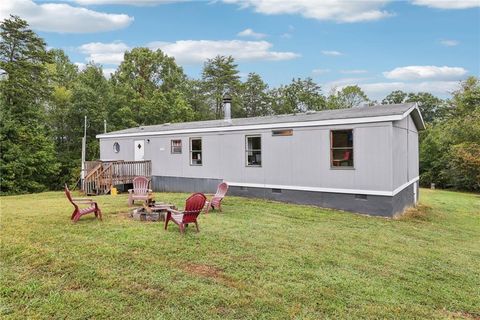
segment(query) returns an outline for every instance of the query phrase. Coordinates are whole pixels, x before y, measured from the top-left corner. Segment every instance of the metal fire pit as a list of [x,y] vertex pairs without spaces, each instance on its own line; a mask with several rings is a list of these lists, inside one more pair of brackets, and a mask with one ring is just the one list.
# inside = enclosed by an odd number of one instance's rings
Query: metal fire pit
[[140,207],[136,208],[131,211],[130,215],[134,220],[139,221],[165,221],[165,217],[168,209],[176,209],[175,205],[160,203],[158,204],[154,204],[147,207]]

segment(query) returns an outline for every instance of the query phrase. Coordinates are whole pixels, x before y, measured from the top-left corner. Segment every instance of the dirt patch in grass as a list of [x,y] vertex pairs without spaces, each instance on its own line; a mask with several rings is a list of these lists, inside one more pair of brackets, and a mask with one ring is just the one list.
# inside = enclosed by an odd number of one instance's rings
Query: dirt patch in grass
[[480,313],[473,313],[462,311],[454,311],[442,310],[442,314],[443,312],[448,318],[457,319],[467,319],[480,320]]
[[188,264],[182,268],[186,271],[186,272],[195,276],[199,276],[212,279],[217,282],[221,283],[229,287],[240,289],[244,287],[245,285],[238,281],[224,274],[223,270],[219,268],[212,266],[201,264]]
[[402,213],[394,216],[395,221],[396,220],[404,221],[411,220],[422,220],[426,221],[430,219],[429,218],[430,212],[432,208],[428,206],[424,205],[418,205],[415,207],[408,208]]
[[220,279],[223,277],[223,271],[220,269],[216,267],[207,265],[193,264],[189,264],[184,267],[185,271],[189,273],[194,275],[198,275],[209,278]]

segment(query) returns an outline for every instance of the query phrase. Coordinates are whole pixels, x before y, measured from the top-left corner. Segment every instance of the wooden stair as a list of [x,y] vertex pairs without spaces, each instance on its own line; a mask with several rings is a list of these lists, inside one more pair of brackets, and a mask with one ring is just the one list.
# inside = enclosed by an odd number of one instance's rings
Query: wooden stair
[[84,179],[83,190],[87,195],[95,195],[108,194],[113,186],[132,183],[134,178],[137,176],[142,176],[151,177],[151,161],[91,161],[86,163],[87,173]]

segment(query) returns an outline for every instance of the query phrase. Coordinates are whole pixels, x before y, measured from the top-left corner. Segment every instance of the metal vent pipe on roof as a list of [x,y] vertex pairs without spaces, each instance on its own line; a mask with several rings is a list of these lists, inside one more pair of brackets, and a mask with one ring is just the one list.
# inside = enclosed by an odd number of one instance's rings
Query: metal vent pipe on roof
[[226,93],[223,98],[224,110],[224,120],[231,123],[231,102],[232,100],[230,95],[228,94],[230,93]]

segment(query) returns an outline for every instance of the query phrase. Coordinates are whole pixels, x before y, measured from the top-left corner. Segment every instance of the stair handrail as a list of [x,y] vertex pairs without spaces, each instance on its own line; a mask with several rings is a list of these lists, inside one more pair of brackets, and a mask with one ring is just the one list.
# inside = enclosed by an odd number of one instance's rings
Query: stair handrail
[[89,178],[94,174],[95,174],[96,171],[102,167],[102,163],[100,163],[97,165],[91,170],[90,171],[85,177],[84,180],[85,178],[85,180]]
[[[114,162],[111,162],[107,164],[99,174],[98,177],[99,180],[101,180],[98,187],[102,186],[107,186],[107,183],[100,183],[106,181],[110,182],[110,187],[112,186],[111,183],[111,177],[112,173],[111,170],[113,163]],[[104,193],[108,193],[108,190],[111,188],[104,188],[103,191]],[[108,173],[107,178],[102,177],[104,176],[104,175],[108,170]]]

